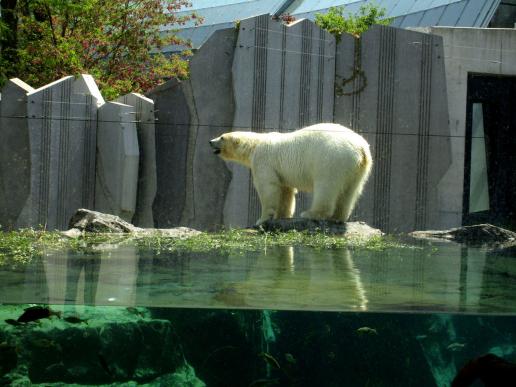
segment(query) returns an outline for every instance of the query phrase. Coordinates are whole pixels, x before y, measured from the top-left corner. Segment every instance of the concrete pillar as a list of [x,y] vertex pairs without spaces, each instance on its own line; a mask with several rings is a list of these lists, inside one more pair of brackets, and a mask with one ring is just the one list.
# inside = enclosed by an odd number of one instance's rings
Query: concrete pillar
[[234,102],[231,69],[236,38],[236,30],[232,28],[216,31],[190,60],[190,79],[181,82],[173,80],[150,91],[147,95],[155,101],[156,113],[156,136],[157,192],[153,207],[154,218],[156,227],[187,226],[203,230],[219,228],[223,223],[223,210],[230,174],[224,162],[214,155],[209,145],[209,140],[231,130],[234,112]]
[[156,178],[156,151],[155,128],[154,101],[142,95],[135,93],[131,93],[124,96],[119,97],[116,101],[132,106],[135,113],[136,126],[137,130],[140,156],[139,160],[138,185],[135,214],[132,220],[133,224],[140,227],[154,227],[154,221],[152,211],[152,207],[156,194],[157,187]]
[[21,212],[30,195],[30,179],[31,163],[29,135],[27,113],[27,93],[34,91],[34,89],[19,79],[15,78],[6,82],[1,91],[0,113],[0,225],[5,229],[10,229],[14,227]]
[[66,229],[70,218],[78,208],[92,208],[94,200],[97,109],[104,101],[92,77],[88,75],[82,75],[77,78],[69,76],[27,93],[27,109],[31,164],[30,194],[16,223],[17,227],[43,226],[49,229]]
[[130,223],[135,213],[138,182],[139,150],[134,107],[116,102],[107,102],[99,110],[99,118],[97,134],[97,159],[95,193],[95,210],[119,216]]

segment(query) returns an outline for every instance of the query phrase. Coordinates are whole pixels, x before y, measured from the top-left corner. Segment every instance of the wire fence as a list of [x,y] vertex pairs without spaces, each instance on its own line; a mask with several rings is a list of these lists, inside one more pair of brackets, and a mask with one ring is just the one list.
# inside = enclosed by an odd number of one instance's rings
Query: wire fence
[[[233,124],[221,123],[203,124],[197,123],[163,122],[156,119],[153,121],[131,120],[126,121],[116,120],[101,120],[92,118],[74,117],[57,117],[53,116],[43,117],[18,116],[0,115],[0,119],[40,120],[58,121],[83,122],[89,122],[101,124],[107,123],[118,124],[124,123],[147,124],[152,124],[156,126],[161,126],[185,128],[195,127],[200,128],[221,128],[230,131],[236,130],[251,131],[279,131],[279,127],[259,127],[237,126]],[[357,133],[371,135],[387,135],[398,136],[448,138],[466,138],[466,135],[419,133],[415,133],[391,131],[373,131],[354,129]],[[282,127],[281,132],[288,132],[303,129],[300,127],[294,127],[288,128]],[[469,136],[467,138],[482,139],[486,138],[483,136]],[[168,136],[158,131],[157,135],[162,136]],[[174,133],[173,136],[183,135],[180,133]],[[318,131],[333,131],[329,130],[318,129]],[[185,131],[184,136],[189,135]]]

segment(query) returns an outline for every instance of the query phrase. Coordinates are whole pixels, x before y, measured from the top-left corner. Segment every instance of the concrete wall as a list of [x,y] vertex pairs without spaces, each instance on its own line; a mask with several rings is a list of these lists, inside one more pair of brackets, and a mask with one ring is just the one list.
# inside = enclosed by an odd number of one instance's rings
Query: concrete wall
[[452,163],[439,183],[438,188],[441,213],[441,223],[443,227],[456,226],[462,224],[465,146],[468,73],[480,73],[496,75],[511,75],[516,76],[516,29],[484,29],[462,28],[432,27],[417,30],[440,36],[443,40],[449,115],[450,140],[452,159]]
[[95,195],[95,210],[119,216],[126,221],[131,222],[135,213],[137,190],[139,159],[139,147],[136,126],[134,107],[117,102],[107,102],[98,109],[97,145]]
[[133,108],[131,112],[134,116],[134,120],[136,124],[139,149],[138,181],[135,214],[132,219],[133,224],[143,227],[154,227],[154,222],[152,208],[156,194],[157,188],[156,165],[155,115],[154,101],[144,96],[137,93],[132,93],[119,97],[116,101],[129,105]]
[[226,164],[213,154],[208,141],[231,129],[234,113],[233,83],[231,71],[237,34],[235,28],[215,32],[190,61],[190,78],[185,81],[171,80],[148,93],[148,97],[154,100],[156,109],[156,158],[157,192],[153,207],[155,226],[163,228],[181,225],[204,229],[215,229],[224,223],[223,212],[226,192],[231,176]]
[[[303,20],[287,26],[265,15],[240,21],[239,32],[234,28],[216,31],[190,61],[190,79],[182,82],[170,81],[147,94],[155,101],[157,112],[157,165],[158,187],[154,210],[155,224],[159,227],[182,225],[205,229],[213,229],[221,226],[244,227],[252,225],[259,218],[260,206],[248,170],[232,163],[225,163],[213,154],[208,144],[209,140],[231,130],[290,131],[317,122],[332,121],[333,109],[333,86],[335,55],[335,39],[309,21]],[[305,194],[298,196],[298,211],[310,204]]]
[[451,162],[451,151],[448,125],[442,39],[436,36],[384,26],[374,26],[359,38],[344,34],[337,48],[335,112],[334,121],[354,129],[363,135],[371,144],[374,163],[372,175],[358,204],[353,217],[390,232],[442,227],[442,209],[445,203],[439,201],[438,185]]
[[29,134],[31,167],[30,178],[30,194],[16,222],[17,227],[43,226],[49,229],[66,229],[70,218],[78,208],[92,208],[94,204],[95,158],[97,108],[104,103],[92,77],[83,75],[75,79],[73,76],[66,77],[28,93],[27,98],[28,136]]
[[33,87],[16,78],[8,81],[2,89],[2,99],[0,103],[0,208],[0,225],[9,227],[15,224],[30,194],[30,175],[31,169],[30,146],[27,116],[27,93],[34,91]]
[[[217,31],[191,60],[191,78],[186,81],[171,81],[149,92],[145,108],[133,106],[137,123],[145,114],[150,128],[153,121],[156,132],[154,155],[151,136],[144,140],[138,126],[140,158],[138,177],[140,193],[147,190],[141,215],[145,226],[169,227],[180,225],[213,230],[223,225],[237,227],[253,225],[259,215],[260,207],[248,170],[231,163],[225,163],[212,153],[208,140],[230,130],[289,131],[317,122],[332,121],[351,127],[364,135],[371,144],[374,160],[373,174],[353,216],[389,232],[457,226],[461,224],[464,166],[465,117],[468,72],[516,75],[515,30],[436,28],[424,31],[411,31],[376,25],[359,39],[345,34],[337,45],[334,38],[309,21],[302,20],[287,26],[265,15],[241,21],[239,31],[233,28]],[[60,122],[81,116],[92,105],[92,120],[79,120],[95,123],[97,104],[81,90],[88,86],[84,80],[65,79],[37,91],[21,83],[10,82],[3,91],[1,133],[8,140],[0,145],[2,161],[18,165],[19,181],[7,168],[2,168],[0,225],[36,225],[44,221],[49,227],[63,227],[71,207],[91,205],[91,198],[75,186],[89,186],[67,169],[74,164],[58,157],[61,148],[69,150],[59,135],[65,128]],[[82,196],[56,220],[37,208],[47,205],[52,208],[71,192],[80,192]],[[68,106],[64,111],[57,96],[67,94],[53,89],[72,82],[85,85],[67,99]],[[92,149],[86,141],[79,152],[83,161],[75,166],[82,176],[89,169],[80,167]],[[298,195],[298,211],[311,203],[308,195]],[[41,153],[43,145],[55,150],[57,159]],[[42,186],[41,177],[56,174],[56,186],[49,180]],[[75,182],[70,189],[58,190],[68,179]],[[32,119],[13,122],[9,114]],[[50,139],[30,140],[30,133]],[[86,133],[79,129],[68,129],[69,134]],[[42,96],[40,102],[26,97]],[[7,98],[9,94],[18,95],[14,101]],[[46,122],[45,130],[34,127]],[[18,138],[8,131],[21,131]],[[142,161],[143,148],[149,157]],[[29,161],[27,141],[31,144]]]
[[[259,217],[260,205],[248,169],[233,163],[225,163],[211,153],[207,140],[230,130],[291,131],[318,122],[337,122],[353,128],[364,135],[371,143],[375,164],[372,176],[353,216],[390,232],[441,227],[443,215],[439,184],[451,162],[451,149],[448,122],[442,40],[438,36],[376,25],[359,39],[346,34],[337,46],[335,38],[306,19],[287,26],[264,15],[241,21],[238,32],[234,29],[219,30],[191,59],[191,78],[184,82],[171,81],[147,94],[155,100],[157,111],[157,160],[158,192],[154,207],[156,226],[163,227],[182,225],[206,229],[224,226],[239,227],[251,226]],[[297,214],[311,204],[310,194],[297,195]]]
[[[236,131],[240,128],[261,132],[276,131],[292,131],[311,124],[332,121],[333,107],[333,91],[335,64],[335,38],[308,20],[301,20],[287,26],[280,22],[273,21],[268,14],[241,21],[233,64],[233,76],[235,99],[235,112],[233,126]],[[253,186],[249,170],[239,165],[231,164],[232,178],[228,191],[224,212],[224,223],[229,226],[252,226],[260,216],[260,206],[258,196]],[[296,214],[308,208],[311,201],[310,195],[302,193],[296,196]]]
[[[2,89],[2,98],[0,106],[0,210],[0,225],[7,229],[25,227],[44,227],[48,229],[67,229],[69,220],[79,207],[103,211],[119,215],[138,225],[153,226],[151,208],[155,192],[155,174],[154,113],[152,109],[152,101],[135,94],[124,97],[132,106],[111,102],[105,103],[92,77],[86,74],[76,77],[68,76],[37,89],[31,87],[18,79],[9,80]],[[140,147],[137,136],[138,128],[145,157],[139,161]]]

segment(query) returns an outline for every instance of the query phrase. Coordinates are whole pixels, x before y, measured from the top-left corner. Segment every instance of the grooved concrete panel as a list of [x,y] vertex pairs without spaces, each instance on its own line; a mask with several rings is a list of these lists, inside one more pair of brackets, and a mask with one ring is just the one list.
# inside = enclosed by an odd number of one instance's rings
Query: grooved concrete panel
[[77,78],[66,77],[27,94],[28,103],[27,107],[31,165],[30,195],[17,221],[17,227],[42,225],[49,229],[66,229],[70,218],[78,208],[93,208],[95,177],[95,156],[97,107],[104,102],[92,77],[88,75],[82,75]]
[[155,128],[154,103],[151,99],[137,93],[132,93],[119,97],[116,101],[132,106],[135,116],[139,148],[139,159],[138,184],[135,213],[131,223],[140,227],[154,227],[154,221],[152,211],[152,207],[156,194],[157,189],[156,166],[156,151]]
[[353,216],[385,231],[408,231],[416,229],[439,228],[443,203],[439,203],[438,185],[451,163],[451,148],[449,136],[447,102],[442,39],[436,36],[382,26],[374,26],[359,39],[345,34],[337,49],[336,77],[335,122],[351,127],[364,135],[371,145],[374,163],[373,172]]
[[190,62],[190,79],[182,82],[171,81],[149,92],[148,96],[155,101],[157,122],[157,194],[153,208],[156,227],[188,226],[200,229],[216,229],[223,224],[222,214],[230,174],[224,162],[217,156],[213,154],[208,141],[231,129],[234,113],[233,90],[231,71],[237,32],[232,28],[216,31],[210,38],[196,53]]
[[136,205],[136,197],[138,182],[139,150],[134,107],[116,102],[107,102],[99,109],[97,137],[97,156],[95,198],[95,210],[119,216],[123,219],[130,222],[134,216]]
[[185,172],[188,153],[188,125],[191,116],[189,107],[183,91],[183,83],[175,80],[171,80],[147,93],[147,96],[155,102],[156,130],[156,164],[157,186],[156,196],[152,208],[155,227],[166,228],[180,225],[181,216],[185,201],[186,192],[185,188],[186,184]]
[[234,114],[234,107],[233,86],[231,68],[234,55],[237,33],[234,28],[216,31],[190,62],[190,73],[197,75],[190,80],[193,100],[197,117],[197,127],[190,146],[194,151],[190,160],[189,169],[187,173],[188,182],[187,205],[183,214],[183,223],[194,228],[211,229],[217,228],[223,224],[223,211],[227,189],[231,178],[230,173],[226,165],[213,151],[209,145],[209,141],[225,132],[230,131]]
[[8,81],[2,89],[2,99],[0,103],[0,219],[0,225],[5,228],[13,228],[30,194],[30,175],[31,167],[30,148],[27,115],[27,93],[32,92],[34,89],[19,79],[15,78]]
[[[241,21],[233,66],[233,77],[235,96],[235,114],[233,124],[235,130],[249,130],[261,132],[274,131],[292,131],[311,124],[333,121],[333,98],[335,59],[335,40],[332,35],[322,30],[309,20],[301,20],[289,26],[271,19],[268,14]],[[249,170],[238,165],[228,164],[233,176],[228,192],[224,213],[225,224],[231,226],[248,226],[254,224],[260,216],[260,206],[258,197],[253,187]],[[297,213],[307,208],[311,202],[307,194],[297,194]]]

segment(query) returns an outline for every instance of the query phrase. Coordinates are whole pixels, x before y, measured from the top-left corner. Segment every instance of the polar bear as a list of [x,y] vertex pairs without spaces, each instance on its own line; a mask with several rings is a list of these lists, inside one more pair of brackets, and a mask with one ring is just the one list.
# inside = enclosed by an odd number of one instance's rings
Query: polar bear
[[261,133],[240,131],[228,132],[210,141],[210,146],[222,159],[239,163],[251,169],[253,180],[261,205],[261,216],[256,223],[258,226],[269,219],[292,218],[295,208],[295,196],[298,191],[313,192],[313,199],[310,209],[300,214],[303,218],[319,220],[347,221],[357,201],[370,174],[373,162],[368,143],[364,138],[352,130],[341,125],[330,123],[321,123],[288,133],[269,132]]

